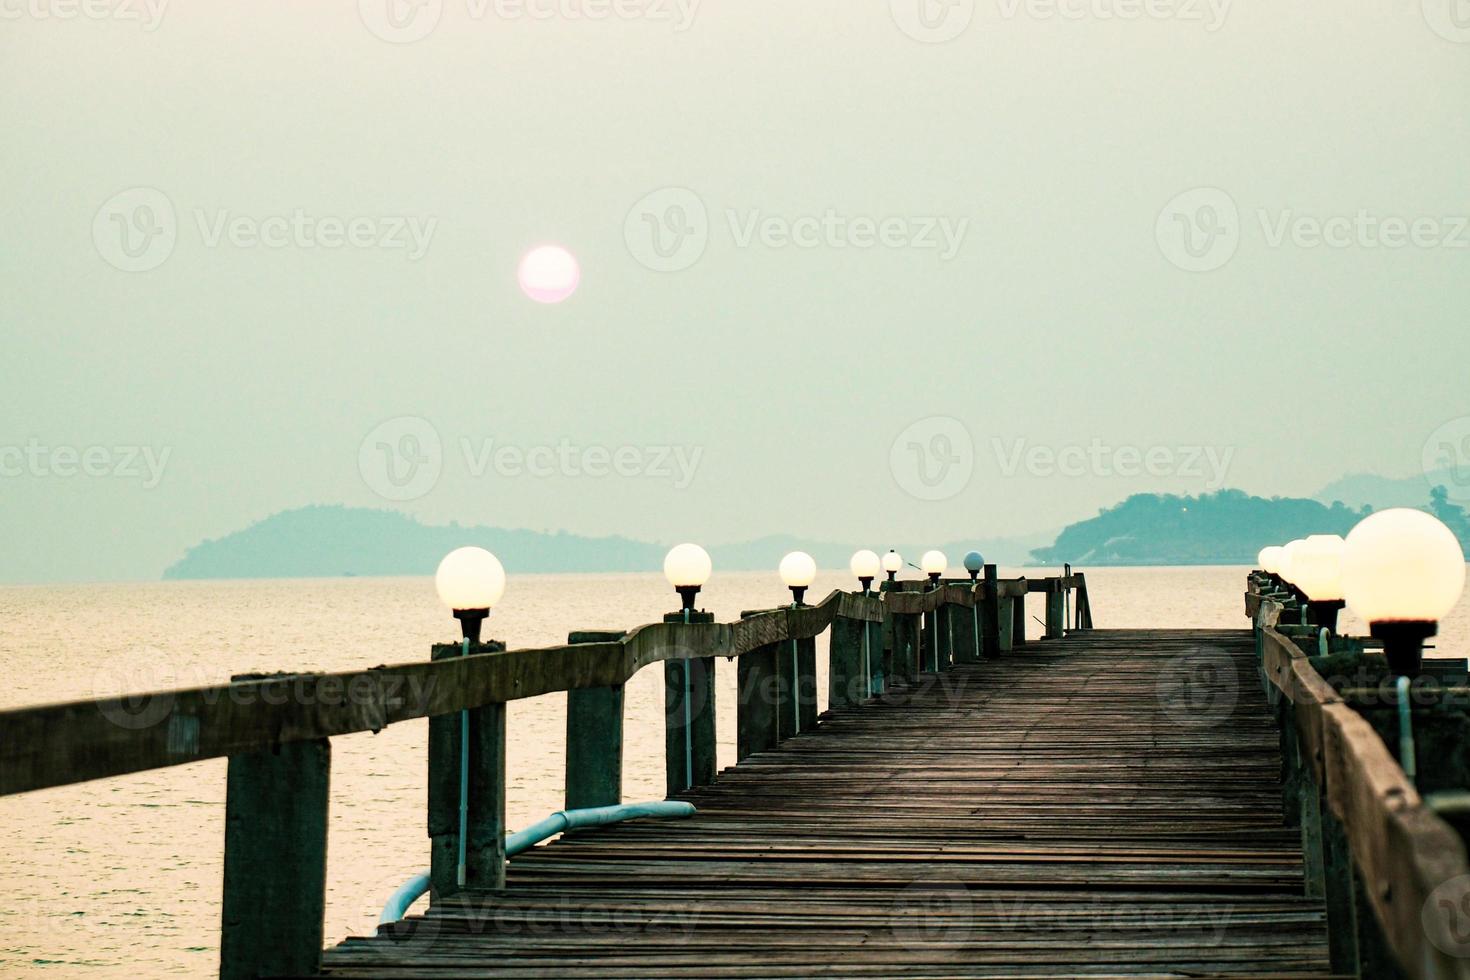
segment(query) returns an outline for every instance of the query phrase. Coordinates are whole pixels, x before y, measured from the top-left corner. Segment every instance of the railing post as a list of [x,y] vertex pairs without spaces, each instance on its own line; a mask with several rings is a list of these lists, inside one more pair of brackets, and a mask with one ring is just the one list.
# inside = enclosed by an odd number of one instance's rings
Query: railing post
[[778,743],[777,710],[781,699],[779,690],[780,680],[777,668],[777,645],[770,645],[750,651],[737,659],[737,761],[742,761],[752,754],[774,749]]
[[1062,639],[1065,634],[1065,601],[1066,597],[1065,582],[1061,580],[1053,580],[1045,594],[1046,598],[1046,631],[1045,635],[1047,639]]
[[231,756],[228,761],[220,966],[221,980],[254,980],[260,976],[313,975],[320,970],[323,945],[330,762],[330,743],[324,739],[286,743],[271,750]]
[[[622,684],[609,687],[570,690],[567,694],[565,805],[567,810],[620,804],[622,795],[624,690]],[[568,635],[571,644],[617,642],[626,635],[621,631],[577,631]]]
[[1027,620],[1027,580],[1022,577],[1020,594],[1012,598],[1013,627],[1012,640],[1012,648],[1024,646],[1026,642]]
[[[666,784],[668,797],[673,798],[694,787],[712,784],[716,773],[715,663],[712,657],[664,661],[666,725]],[[713,623],[712,613],[696,612],[691,614],[672,613],[665,616],[665,623]]]
[[921,624],[922,614],[892,614],[892,676],[911,684],[917,680],[921,667],[919,659],[921,640]]
[[979,658],[979,601],[972,607],[958,606],[950,606],[950,626],[952,639],[951,654],[953,664],[964,664],[977,662]]
[[837,616],[832,620],[829,637],[829,687],[828,700],[829,710],[860,702],[870,696],[871,649],[867,651],[868,657],[865,663],[865,640],[868,635],[868,622]]
[[[496,702],[470,711],[430,717],[428,740],[428,834],[431,838],[430,903],[465,889],[502,890],[505,880],[505,790],[506,704]],[[461,645],[436,645],[430,658],[436,661],[462,655]],[[460,882],[459,866],[461,806],[466,830],[464,880]],[[479,647],[482,653],[486,647],[504,649],[500,643]]]
[[1001,622],[1003,609],[999,590],[998,567],[993,564],[985,564],[984,571],[985,592],[982,614],[982,640],[981,649],[983,657],[992,658],[997,657],[1001,650]]

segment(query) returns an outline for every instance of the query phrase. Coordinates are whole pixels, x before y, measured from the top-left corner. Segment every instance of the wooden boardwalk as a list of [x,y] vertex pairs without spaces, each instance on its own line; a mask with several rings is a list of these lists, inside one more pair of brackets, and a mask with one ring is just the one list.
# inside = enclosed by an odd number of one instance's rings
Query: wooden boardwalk
[[1283,826],[1279,735],[1262,693],[1251,633],[1243,631],[1092,631],[1019,648],[997,660],[952,668],[868,704],[829,713],[820,726],[721,773],[717,783],[686,795],[699,811],[689,820],[633,823],[575,834],[512,859],[504,893],[471,893],[449,899],[390,934],[350,940],[326,953],[324,975],[335,977],[831,977],[1329,976],[1323,903],[1304,896],[1300,834]]

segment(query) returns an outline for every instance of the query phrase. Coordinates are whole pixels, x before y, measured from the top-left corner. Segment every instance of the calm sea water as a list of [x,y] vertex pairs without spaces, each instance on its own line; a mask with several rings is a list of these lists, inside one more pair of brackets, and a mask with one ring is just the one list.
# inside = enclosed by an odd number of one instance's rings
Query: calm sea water
[[[210,976],[216,974],[226,762],[215,760],[0,800],[0,975],[7,977]],[[438,606],[428,579],[347,579],[292,581],[177,583],[0,588],[0,666],[10,683],[0,694],[0,708],[161,688],[226,682],[233,672],[343,670],[426,658],[431,642],[458,639],[457,624]],[[327,938],[371,933],[382,903],[397,886],[427,865],[425,806],[425,721],[333,740]],[[657,620],[678,602],[658,575],[517,576],[491,621],[488,633],[517,647],[560,644],[573,629],[628,627]],[[1097,627],[1243,627],[1244,568],[1141,568],[1088,572]],[[557,695],[514,703],[508,712],[509,822],[524,826],[562,807],[564,698]],[[645,669],[627,686],[625,800],[660,799],[663,789],[661,671]],[[786,598],[773,573],[717,574],[700,599],[723,621]],[[720,766],[734,762],[734,668],[719,662]],[[1470,607],[1461,605],[1438,644],[1446,654],[1470,650]],[[819,576],[813,595],[850,584],[845,573]]]

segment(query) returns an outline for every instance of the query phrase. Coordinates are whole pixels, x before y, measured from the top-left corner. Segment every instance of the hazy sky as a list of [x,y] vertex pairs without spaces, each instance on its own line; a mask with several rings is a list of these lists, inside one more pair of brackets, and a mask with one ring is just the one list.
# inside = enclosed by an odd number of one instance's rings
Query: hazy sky
[[[0,427],[0,581],[153,577],[188,546],[289,507],[324,502],[399,508],[425,519],[720,542],[780,531],[883,543],[1056,528],[1139,490],[1311,493],[1344,472],[1416,473],[1435,430],[1470,436],[1470,228],[1470,4],[1462,0],[1239,0],[811,0],[482,0],[161,4],[156,0],[0,0],[0,218],[4,412]],[[552,241],[581,259],[581,288],[560,306],[531,302],[515,282],[519,256]]]

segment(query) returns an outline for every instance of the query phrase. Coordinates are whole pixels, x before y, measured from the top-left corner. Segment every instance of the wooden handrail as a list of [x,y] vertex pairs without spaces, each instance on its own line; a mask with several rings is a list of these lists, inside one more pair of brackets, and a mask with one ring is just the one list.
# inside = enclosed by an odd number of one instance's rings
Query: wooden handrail
[[[643,668],[663,661],[714,657],[735,658],[780,642],[816,637],[838,619],[882,623],[886,613],[928,613],[944,602],[971,607],[985,592],[984,584],[952,583],[930,592],[895,591],[868,595],[835,591],[816,605],[773,609],[726,624],[649,624],[633,630],[617,641],[487,653],[344,672],[272,675],[221,685],[43,705],[0,712],[0,796],[257,751],[288,743],[379,731],[387,725],[558,692],[621,685]],[[1024,595],[1033,584],[1057,581],[1065,588],[1071,579],[1023,580],[1002,581],[1004,595]]]
[[1452,955],[1431,940],[1431,932],[1444,939],[1461,935],[1463,910],[1470,907],[1470,865],[1460,836],[1428,807],[1369,722],[1351,708],[1315,670],[1305,652],[1276,628],[1283,606],[1273,600],[1259,597],[1247,601],[1262,637],[1262,669],[1270,684],[1291,703],[1296,735],[1333,815],[1342,823],[1355,866],[1364,880],[1364,892],[1389,944],[1410,977],[1470,977],[1470,963]]

